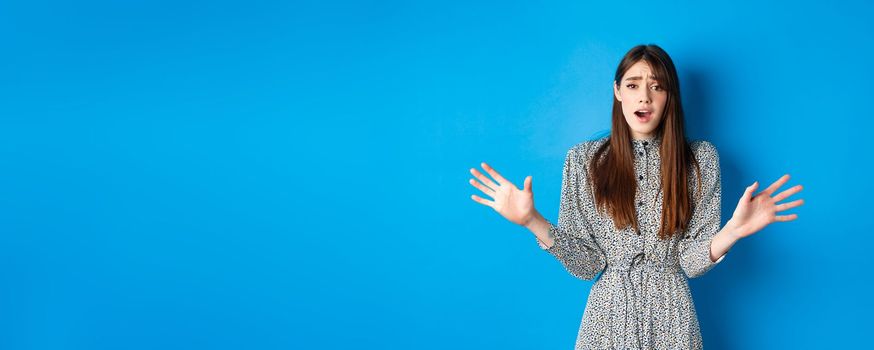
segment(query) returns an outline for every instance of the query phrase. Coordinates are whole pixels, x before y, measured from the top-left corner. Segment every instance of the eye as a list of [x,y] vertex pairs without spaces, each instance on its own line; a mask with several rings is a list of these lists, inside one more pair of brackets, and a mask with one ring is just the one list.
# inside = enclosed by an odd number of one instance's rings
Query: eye
[[630,88],[634,88],[631,86],[636,86],[636,84],[630,84],[626,85],[626,87]]
[[652,87],[657,91],[661,91],[663,90],[661,86],[659,85],[653,85]]

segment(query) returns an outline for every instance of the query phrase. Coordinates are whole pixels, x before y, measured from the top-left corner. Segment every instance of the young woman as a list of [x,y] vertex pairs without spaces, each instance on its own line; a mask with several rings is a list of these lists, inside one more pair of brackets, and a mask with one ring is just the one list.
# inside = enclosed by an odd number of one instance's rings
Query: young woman
[[797,215],[780,215],[776,213],[804,204],[802,199],[782,204],[777,203],[802,190],[801,184],[774,194],[790,177],[786,174],[757,195],[758,181],[746,188],[730,220],[721,228],[721,183],[719,157],[714,144],[701,140],[687,142],[677,74],[671,58],[657,45],[640,45],[631,49],[620,62],[615,74],[611,134],[600,139],[581,142],[571,147],[565,156],[558,226],[546,220],[534,207],[531,175],[525,178],[522,190],[485,163],[481,165],[494,181],[472,167],[471,172],[480,182],[471,179],[469,183],[493,199],[471,196],[474,201],[490,207],[512,222],[528,228],[536,236],[539,246],[559,260],[572,275],[589,281],[601,273],[592,287],[576,341],[576,349],[702,349],[702,341],[697,316],[686,279],[703,275],[720,262],[731,246],[774,222],[795,220]]

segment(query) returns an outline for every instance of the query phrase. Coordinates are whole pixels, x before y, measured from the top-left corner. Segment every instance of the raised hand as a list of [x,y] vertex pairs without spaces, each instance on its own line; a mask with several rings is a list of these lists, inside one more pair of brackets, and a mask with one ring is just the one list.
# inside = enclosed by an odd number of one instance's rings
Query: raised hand
[[472,195],[471,198],[478,203],[491,207],[505,218],[512,222],[523,226],[528,223],[535,214],[532,186],[532,180],[531,176],[527,176],[524,181],[524,188],[520,189],[504,178],[496,171],[484,162],[480,164],[498,183],[494,182],[476,169],[471,167],[470,171],[480,182],[473,179],[469,180],[470,184],[480,190],[485,194],[493,198],[493,200],[488,200],[476,195]]
[[803,189],[802,185],[797,185],[781,192],[772,198],[771,195],[789,179],[789,174],[785,174],[779,179],[757,195],[753,196],[752,194],[758,186],[757,181],[746,189],[737,206],[730,221],[735,225],[737,238],[741,238],[749,236],[774,222],[781,221],[791,221],[797,219],[797,214],[785,215],[775,215],[779,212],[802,205],[804,202],[802,198],[788,203],[776,204]]

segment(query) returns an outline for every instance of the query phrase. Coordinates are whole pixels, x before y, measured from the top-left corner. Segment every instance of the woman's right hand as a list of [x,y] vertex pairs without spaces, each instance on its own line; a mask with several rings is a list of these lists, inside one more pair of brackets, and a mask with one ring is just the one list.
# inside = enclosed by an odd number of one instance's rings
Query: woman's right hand
[[473,167],[470,171],[480,182],[470,178],[470,184],[480,190],[485,194],[493,198],[493,200],[488,200],[476,195],[472,195],[471,198],[478,203],[491,207],[505,218],[514,223],[525,226],[535,217],[536,213],[534,207],[532,185],[532,176],[527,176],[524,181],[524,188],[520,189],[512,183],[505,179],[496,171],[484,162],[480,164],[497,182],[497,184]]

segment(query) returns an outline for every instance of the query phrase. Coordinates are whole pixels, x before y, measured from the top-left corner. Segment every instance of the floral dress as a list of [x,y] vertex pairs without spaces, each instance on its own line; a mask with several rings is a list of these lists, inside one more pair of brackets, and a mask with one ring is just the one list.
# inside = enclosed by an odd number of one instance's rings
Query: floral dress
[[719,157],[716,149],[709,141],[692,141],[690,145],[701,169],[702,185],[699,192],[696,168],[691,163],[688,185],[693,195],[693,214],[687,230],[666,240],[657,238],[661,217],[662,199],[659,149],[661,136],[632,140],[637,188],[635,203],[640,232],[630,227],[617,231],[611,217],[596,210],[591,182],[587,174],[589,163],[598,147],[609,140],[609,135],[599,139],[578,143],[568,150],[564,164],[558,225],[550,224],[550,231],[555,243],[548,247],[538,239],[539,246],[556,258],[570,274],[584,280],[597,279],[591,289],[576,341],[576,349],[702,349],[702,341],[699,325],[687,278],[699,277],[724,259],[724,255],[715,262],[710,260],[710,246],[713,236],[720,230],[721,188]]

